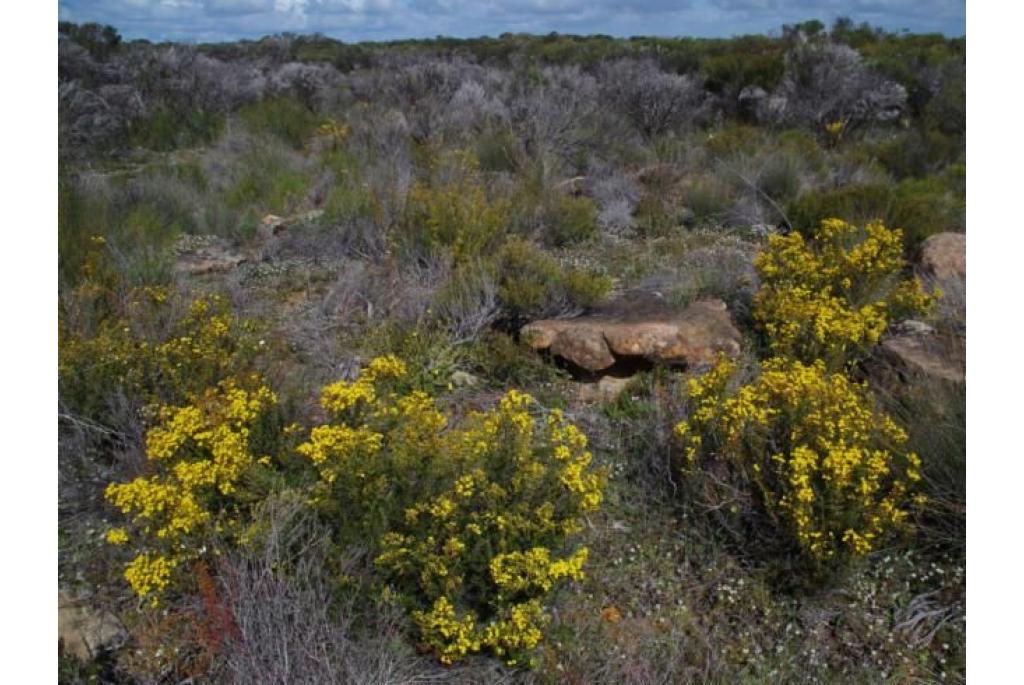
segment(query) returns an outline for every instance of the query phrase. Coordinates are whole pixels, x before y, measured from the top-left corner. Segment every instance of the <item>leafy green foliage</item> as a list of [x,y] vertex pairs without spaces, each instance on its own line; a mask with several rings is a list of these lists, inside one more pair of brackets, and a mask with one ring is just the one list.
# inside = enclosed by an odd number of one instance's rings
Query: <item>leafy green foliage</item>
[[251,104],[239,110],[238,116],[253,132],[275,136],[296,149],[301,149],[311,138],[321,122],[315,114],[296,100],[284,97],[279,97]]
[[557,312],[559,308],[584,308],[594,304],[607,293],[611,283],[607,278],[594,273],[576,269],[564,270],[557,261],[527,241],[519,239],[511,239],[502,246],[496,258],[499,300],[513,320],[520,320]]

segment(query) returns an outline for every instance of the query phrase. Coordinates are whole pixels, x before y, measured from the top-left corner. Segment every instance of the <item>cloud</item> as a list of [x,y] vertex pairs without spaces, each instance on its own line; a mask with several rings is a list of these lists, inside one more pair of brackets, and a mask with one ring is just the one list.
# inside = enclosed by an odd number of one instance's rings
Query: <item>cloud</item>
[[274,4],[273,0],[205,0],[203,6],[207,15],[214,16],[235,16],[262,13],[274,10]]
[[250,38],[287,31],[323,33],[348,41],[427,37],[442,35],[467,37],[515,32],[603,33],[612,35],[723,36],[778,31],[782,25],[817,18],[829,23],[839,15],[894,30],[906,28],[916,32],[942,32],[952,36],[965,34],[965,3],[961,0],[59,0],[59,16],[63,20],[114,24],[128,39],[205,41]]

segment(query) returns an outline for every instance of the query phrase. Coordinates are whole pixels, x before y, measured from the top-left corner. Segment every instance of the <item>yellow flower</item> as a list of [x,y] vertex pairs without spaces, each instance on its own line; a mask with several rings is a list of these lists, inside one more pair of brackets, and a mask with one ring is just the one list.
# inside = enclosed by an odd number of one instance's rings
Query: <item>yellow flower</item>
[[127,543],[129,539],[126,530],[122,528],[113,528],[106,534],[106,540],[109,544],[116,545],[122,545]]

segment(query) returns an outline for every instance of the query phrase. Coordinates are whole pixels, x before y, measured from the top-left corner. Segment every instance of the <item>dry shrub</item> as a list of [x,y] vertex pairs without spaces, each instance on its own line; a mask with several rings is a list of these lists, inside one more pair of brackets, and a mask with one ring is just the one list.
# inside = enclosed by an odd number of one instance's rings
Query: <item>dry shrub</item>
[[359,611],[353,601],[336,601],[336,579],[356,572],[361,554],[355,550],[328,558],[328,535],[302,503],[284,498],[265,502],[259,539],[253,547],[229,558],[221,576],[225,594],[238,631],[225,642],[225,660],[228,679],[236,683],[351,683],[386,684],[440,682],[446,678],[429,663],[416,657],[402,639],[404,621],[389,604]]

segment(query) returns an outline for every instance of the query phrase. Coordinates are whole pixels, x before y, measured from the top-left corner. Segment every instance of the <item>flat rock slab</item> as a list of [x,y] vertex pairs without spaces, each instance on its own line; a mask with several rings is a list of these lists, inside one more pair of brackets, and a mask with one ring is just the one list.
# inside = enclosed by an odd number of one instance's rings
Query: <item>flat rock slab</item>
[[123,626],[113,614],[103,611],[97,611],[76,600],[64,591],[59,591],[58,614],[58,625],[59,641],[62,642],[65,650],[83,662],[87,662],[100,655],[104,651],[117,648],[127,639],[127,634]]
[[175,249],[179,256],[174,268],[176,273],[189,276],[199,276],[214,273],[223,273],[231,271],[249,260],[246,256],[235,250],[225,241],[214,236],[186,236],[178,242]]
[[674,312],[657,298],[650,296],[633,296],[611,303],[592,314],[571,319],[547,319],[528,324],[521,329],[522,338],[536,351],[545,350],[591,373],[606,371],[623,358],[643,359],[649,362],[695,366],[712,364],[720,353],[735,357],[740,352],[741,336],[731,320],[724,302],[714,299],[697,301],[681,312]]

